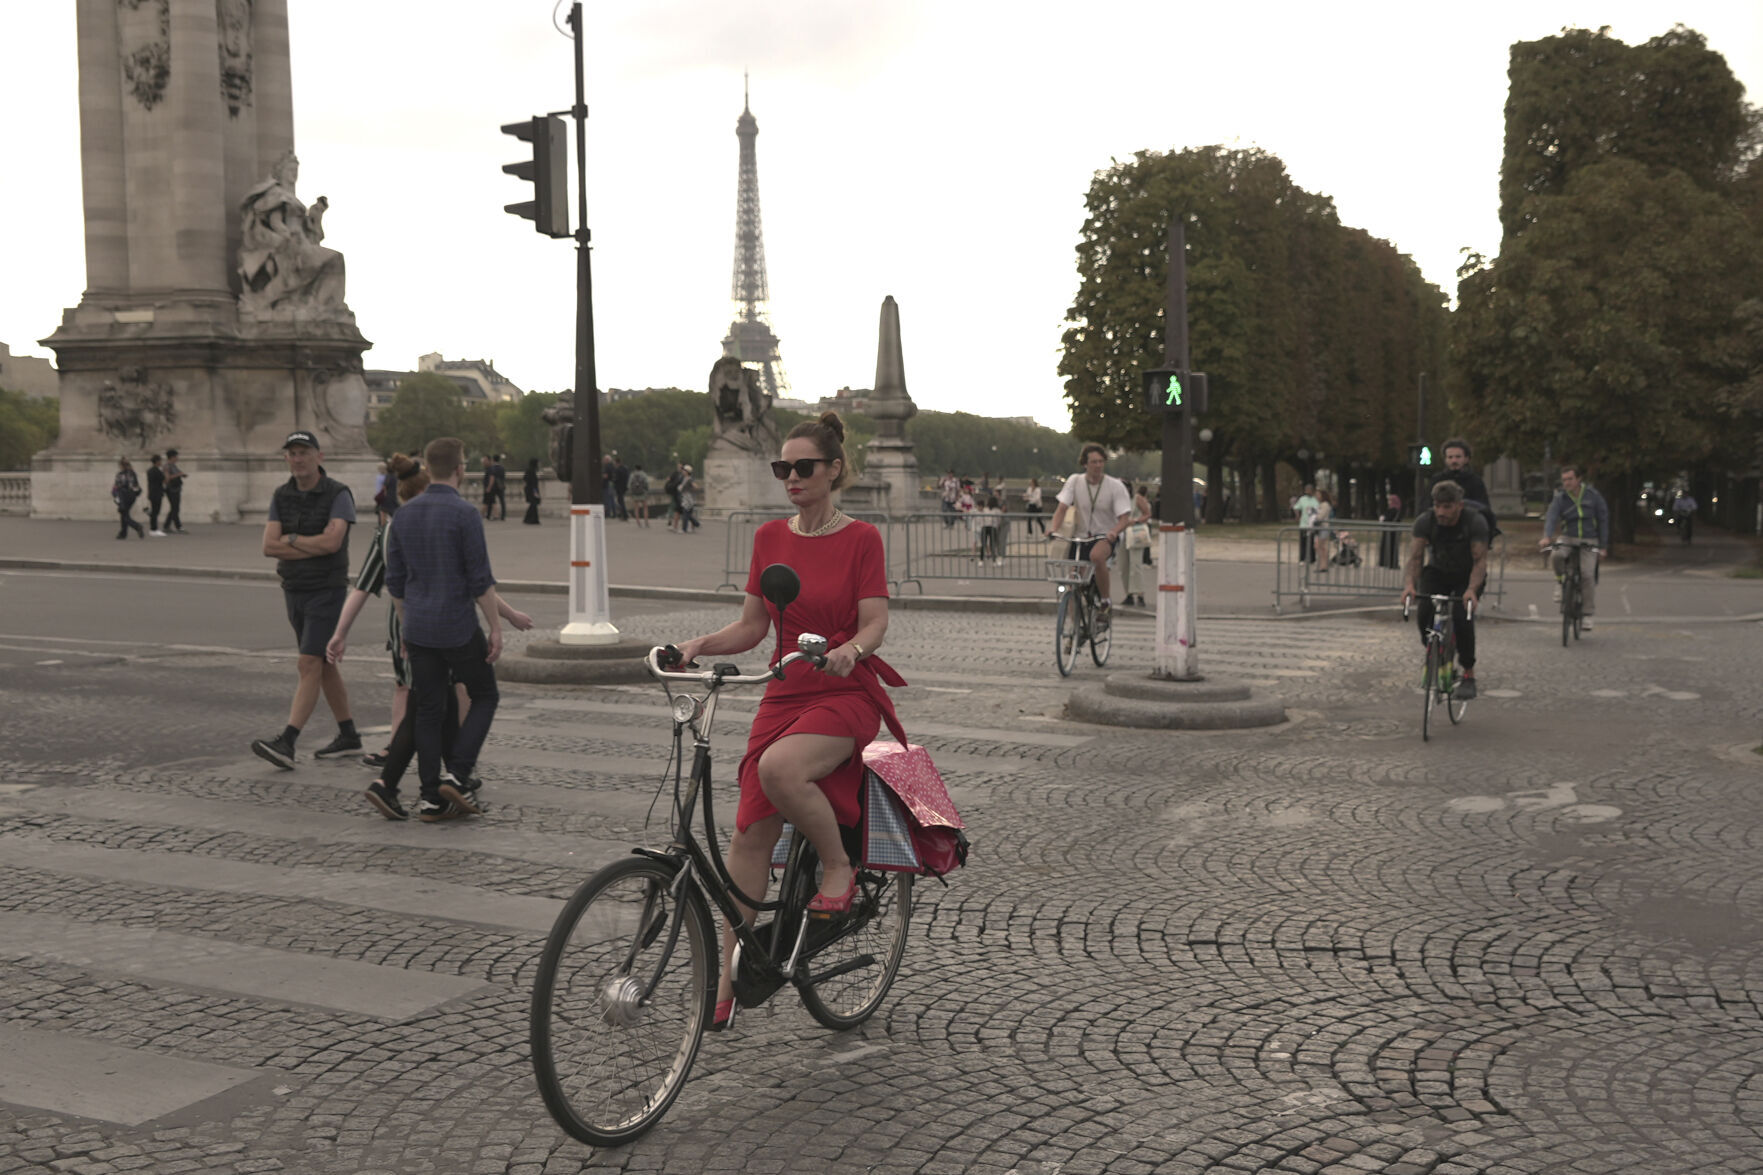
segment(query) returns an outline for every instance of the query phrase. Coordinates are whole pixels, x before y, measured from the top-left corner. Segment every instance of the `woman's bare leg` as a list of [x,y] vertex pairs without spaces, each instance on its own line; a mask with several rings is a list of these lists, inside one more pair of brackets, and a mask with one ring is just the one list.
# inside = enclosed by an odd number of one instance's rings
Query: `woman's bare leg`
[[816,782],[849,761],[856,747],[854,738],[816,734],[794,734],[778,739],[759,757],[758,770],[762,789],[783,816],[811,841],[824,868],[820,892],[831,899],[844,896],[854,873],[831,804]]
[[[737,830],[731,837],[730,847],[726,862],[730,875],[738,889],[757,900],[764,900],[769,881],[771,853],[780,835],[784,818],[780,815],[774,815],[755,822],[744,831]],[[725,926],[723,941],[723,963],[718,986],[717,999],[719,1003],[732,997],[733,956],[736,940],[732,926]],[[750,924],[754,921],[754,911],[743,903],[737,902],[745,921]]]

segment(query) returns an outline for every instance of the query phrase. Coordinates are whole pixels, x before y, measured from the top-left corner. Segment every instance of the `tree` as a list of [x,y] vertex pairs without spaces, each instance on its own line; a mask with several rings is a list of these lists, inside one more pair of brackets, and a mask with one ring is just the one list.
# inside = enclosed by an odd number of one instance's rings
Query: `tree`
[[1610,158],[1578,170],[1559,195],[1531,197],[1521,211],[1526,230],[1507,241],[1496,263],[1472,258],[1461,279],[1453,356],[1462,377],[1458,400],[1474,415],[1479,433],[1510,449],[1539,456],[1546,444],[1558,459],[1583,462],[1617,481],[1606,493],[1633,538],[1631,480],[1655,471],[1674,470],[1716,455],[1722,433],[1731,433],[1750,402],[1743,392],[1759,341],[1747,331],[1746,305],[1763,294],[1763,247],[1740,211],[1719,193],[1700,189],[1686,173]]
[[[702,428],[702,445],[707,446],[710,435],[711,408],[708,394],[678,389],[662,389],[599,405],[602,451],[607,454],[616,452],[630,465],[642,464],[646,471],[672,471],[674,453],[679,450],[681,434]],[[704,450],[696,448],[696,459],[680,456],[700,469]]]
[[59,436],[59,399],[54,397],[38,398],[0,388],[0,470],[27,470],[34,454],[52,445]]
[[393,402],[367,430],[370,443],[376,451],[385,454],[400,452],[420,455],[430,440],[446,436],[463,437],[466,417],[458,385],[444,376],[433,372],[420,372],[400,384]]
[[571,402],[572,396],[560,393],[528,393],[516,401],[497,403],[496,408],[496,424],[510,468],[524,467],[530,458],[537,457],[543,465],[549,465],[551,426],[542,419],[543,412],[556,404]]
[[1528,197],[1562,194],[1574,172],[1609,158],[1622,158],[1656,168],[1676,169],[1699,188],[1710,189],[1741,172],[1754,143],[1756,113],[1743,102],[1744,87],[1702,35],[1680,25],[1640,46],[1630,46],[1610,36],[1608,30],[1577,30],[1511,47],[1504,158],[1501,170],[1501,223],[1508,239],[1526,228],[1524,210]]

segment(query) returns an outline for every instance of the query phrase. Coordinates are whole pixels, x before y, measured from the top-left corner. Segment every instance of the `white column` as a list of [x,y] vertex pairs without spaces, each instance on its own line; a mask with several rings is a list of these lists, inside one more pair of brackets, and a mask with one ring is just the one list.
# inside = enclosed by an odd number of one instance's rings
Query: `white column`
[[1190,680],[1199,677],[1197,649],[1194,532],[1183,523],[1159,525],[1160,548],[1158,565],[1156,677],[1167,680]]
[[559,636],[560,643],[581,645],[612,644],[619,640],[619,631],[611,624],[606,553],[605,511],[602,504],[571,505],[570,520],[569,619]]

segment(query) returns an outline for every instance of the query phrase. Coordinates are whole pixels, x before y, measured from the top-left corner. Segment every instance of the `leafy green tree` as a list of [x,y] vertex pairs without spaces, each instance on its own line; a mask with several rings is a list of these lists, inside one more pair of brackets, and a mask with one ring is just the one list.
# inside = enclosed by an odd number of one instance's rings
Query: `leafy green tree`
[[420,454],[429,441],[442,436],[463,436],[466,417],[458,384],[435,372],[420,372],[401,383],[393,402],[367,430],[370,443],[382,455],[397,452]]
[[525,466],[529,459],[536,457],[548,467],[551,426],[543,420],[542,413],[551,406],[570,397],[557,393],[530,393],[515,401],[496,404],[496,422],[510,469]]
[[1632,47],[1610,36],[1608,30],[1569,30],[1557,36],[1512,45],[1505,148],[1501,172],[1501,223],[1508,238],[1524,230],[1527,197],[1563,194],[1574,172],[1612,157],[1679,171],[1696,186],[1709,190],[1742,170],[1755,133],[1756,113],[1743,102],[1744,87],[1702,35],[1681,25],[1641,45]]
[[[682,434],[702,428],[702,446],[708,446],[712,408],[707,394],[674,388],[653,390],[641,395],[601,404],[599,410],[603,453],[617,453],[630,465],[641,463],[647,472],[672,470],[671,455],[678,450]],[[703,447],[696,447],[697,458],[681,457],[701,470]]]
[[59,435],[59,399],[54,397],[38,398],[0,388],[0,470],[27,470],[34,454],[52,445]]
[[1462,377],[1459,399],[1470,410],[1480,432],[1512,450],[1538,456],[1547,444],[1557,459],[1584,462],[1605,476],[1605,489],[1629,539],[1633,534],[1632,500],[1640,477],[1692,465],[1714,455],[1748,410],[1747,383],[1759,350],[1750,315],[1763,291],[1763,247],[1740,211],[1720,193],[1701,189],[1686,173],[1613,158],[1577,170],[1559,195],[1532,197],[1521,210],[1526,230],[1507,241],[1496,264],[1472,259],[1460,285],[1454,356]]

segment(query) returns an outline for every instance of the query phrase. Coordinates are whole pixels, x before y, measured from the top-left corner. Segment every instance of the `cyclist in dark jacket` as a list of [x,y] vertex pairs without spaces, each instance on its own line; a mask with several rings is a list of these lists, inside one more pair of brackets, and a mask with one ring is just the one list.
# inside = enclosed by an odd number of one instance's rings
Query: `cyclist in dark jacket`
[[1455,694],[1460,701],[1475,697],[1475,635],[1469,609],[1476,604],[1486,582],[1489,534],[1486,522],[1477,511],[1467,509],[1461,485],[1445,480],[1432,488],[1432,509],[1421,513],[1414,524],[1403,601],[1418,598],[1418,612],[1422,642],[1433,624],[1434,608],[1430,595],[1461,595],[1461,600],[1453,605],[1459,663],[1464,671]]

